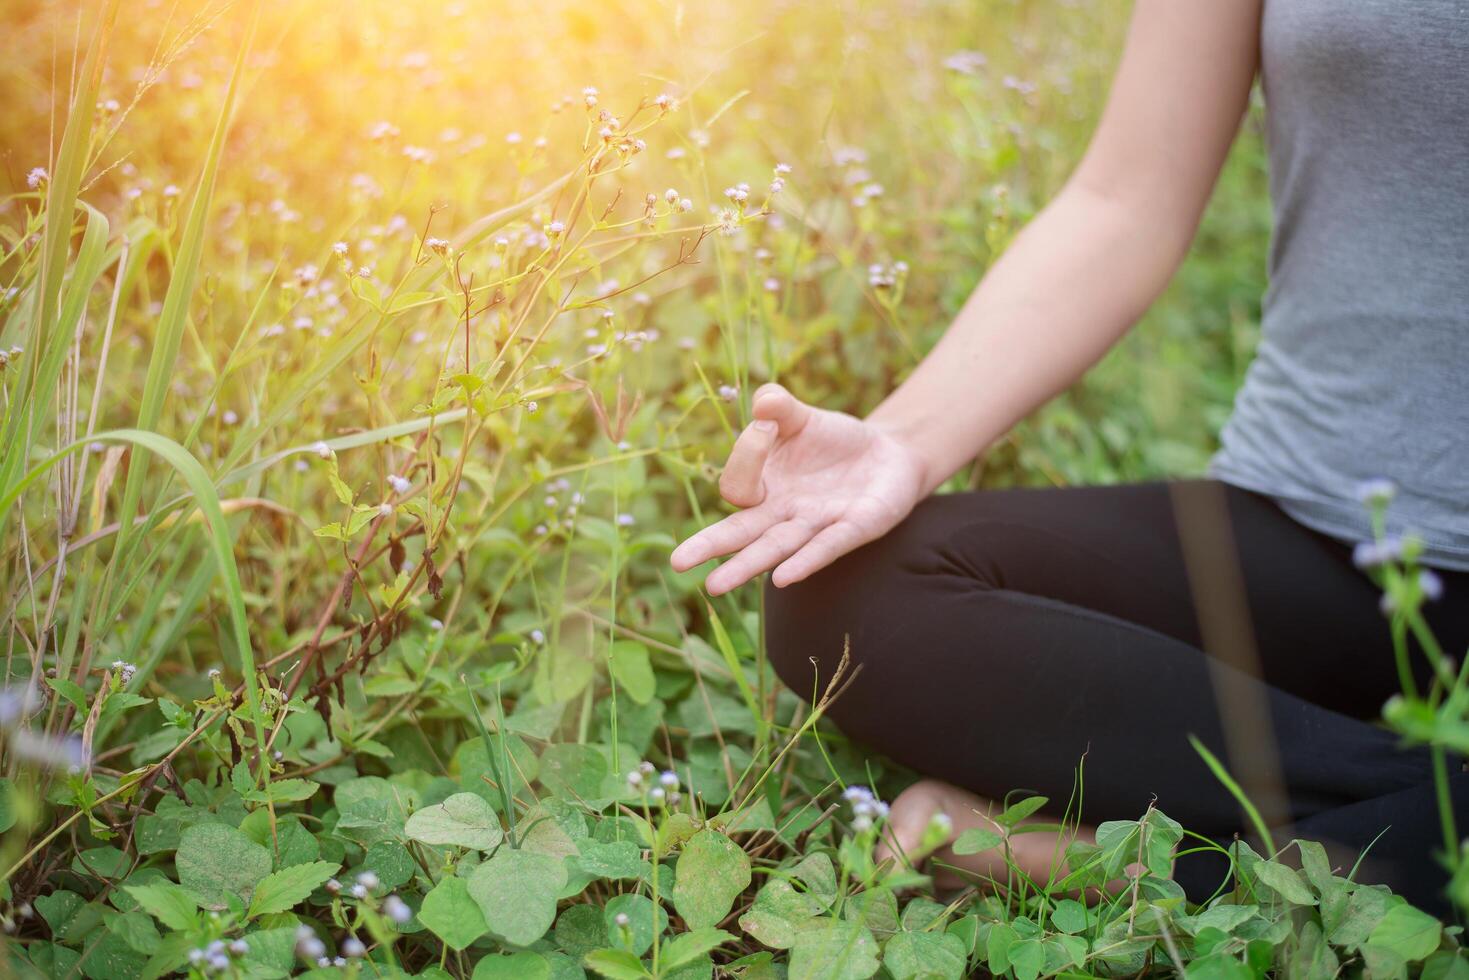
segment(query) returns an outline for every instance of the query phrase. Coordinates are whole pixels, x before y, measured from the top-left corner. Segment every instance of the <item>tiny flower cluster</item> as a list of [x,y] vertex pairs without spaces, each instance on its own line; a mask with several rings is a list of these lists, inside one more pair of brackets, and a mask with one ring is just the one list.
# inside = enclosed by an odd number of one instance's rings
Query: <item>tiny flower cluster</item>
[[125,685],[131,682],[136,673],[137,668],[134,664],[120,660],[116,660],[111,665],[112,670],[116,672],[122,684]]
[[656,767],[650,762],[644,761],[626,775],[626,783],[629,791],[639,793],[646,801],[658,806],[677,807],[681,801],[679,776],[673,771],[668,769],[658,774]]
[[232,964],[233,958],[245,956],[249,951],[248,942],[244,939],[236,939],[227,943],[223,940],[217,939],[203,947],[191,949],[187,955],[189,963],[207,974],[222,973],[229,970]]
[[868,277],[869,285],[875,289],[892,289],[897,287],[906,277],[909,268],[906,262],[900,260],[888,265],[878,263],[870,264],[868,270]]
[[870,831],[877,821],[886,819],[889,812],[888,804],[882,801],[867,787],[854,785],[847,788],[843,794],[843,798],[852,805],[853,815],[852,826],[858,833]]

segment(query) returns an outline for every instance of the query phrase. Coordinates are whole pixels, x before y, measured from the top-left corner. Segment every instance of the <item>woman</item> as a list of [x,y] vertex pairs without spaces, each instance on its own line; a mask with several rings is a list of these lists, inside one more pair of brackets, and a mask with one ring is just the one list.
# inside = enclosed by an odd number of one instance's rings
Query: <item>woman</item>
[[[948,813],[957,832],[983,821],[994,800],[1021,786],[1048,797],[1058,816],[1085,756],[1084,819],[1136,819],[1152,801],[1186,827],[1225,842],[1246,830],[1238,807],[1186,739],[1192,733],[1225,761],[1275,823],[1298,836],[1335,842],[1342,873],[1371,844],[1364,870],[1422,905],[1442,905],[1443,874],[1432,853],[1441,844],[1427,758],[1371,722],[1400,685],[1375,585],[1353,564],[1351,544],[1372,538],[1367,511],[1352,490],[1367,478],[1389,478],[1399,489],[1387,512],[1392,529],[1415,528],[1443,594],[1428,616],[1451,655],[1469,647],[1469,7],[1459,0],[1204,0],[1139,0],[1109,103],[1086,155],[1062,191],[995,264],[932,353],[866,420],[812,406],[774,384],[761,388],[720,480],[722,496],[742,509],[682,543],[671,560],[680,571],[728,554],[706,583],[718,595],[770,570],[769,652],[784,680],[803,697],[826,686],[848,637],[858,675],[830,712],[847,734],[932,777],[903,792],[891,810],[893,849],[911,851],[934,813]],[[1159,294],[1185,255],[1260,70],[1267,101],[1275,227],[1261,343],[1206,481],[1099,488],[1020,490],[929,496],[942,482],[1102,357]],[[1018,863],[1043,879],[1062,840],[1036,833],[1015,838]],[[1207,898],[1228,868],[1188,857],[1174,871],[1194,899]],[[944,852],[944,860],[984,873],[992,865]],[[1455,775],[1456,802],[1469,801],[1468,777]]]

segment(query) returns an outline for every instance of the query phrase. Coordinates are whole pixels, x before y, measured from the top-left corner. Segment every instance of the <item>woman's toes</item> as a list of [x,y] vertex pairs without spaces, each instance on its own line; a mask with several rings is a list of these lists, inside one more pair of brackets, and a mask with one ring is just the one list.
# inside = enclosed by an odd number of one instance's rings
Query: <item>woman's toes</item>
[[897,857],[897,863],[915,865],[932,852],[952,841],[954,827],[962,824],[974,810],[985,805],[982,799],[954,786],[935,780],[929,779],[917,782],[902,792],[891,804],[886,833],[875,851],[875,857],[878,862]]

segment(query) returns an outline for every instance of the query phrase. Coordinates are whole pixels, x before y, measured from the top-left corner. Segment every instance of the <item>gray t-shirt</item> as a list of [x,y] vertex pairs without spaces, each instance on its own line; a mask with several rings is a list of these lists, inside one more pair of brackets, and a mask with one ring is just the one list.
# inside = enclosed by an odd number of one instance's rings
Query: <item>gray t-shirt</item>
[[1270,495],[1297,521],[1348,542],[1371,538],[1366,512],[1353,493],[1361,481],[1388,477],[1400,489],[1388,512],[1391,531],[1414,530],[1428,542],[1427,564],[1469,570],[1469,0],[1265,0],[1262,30],[1262,75],[1266,101],[1274,222],[1260,348],[1239,393],[1210,472],[1227,482]]

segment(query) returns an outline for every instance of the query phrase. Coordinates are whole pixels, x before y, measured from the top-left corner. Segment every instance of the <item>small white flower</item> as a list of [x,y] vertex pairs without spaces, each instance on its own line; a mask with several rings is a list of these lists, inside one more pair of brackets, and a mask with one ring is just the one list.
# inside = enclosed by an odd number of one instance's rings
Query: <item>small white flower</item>
[[1397,489],[1395,484],[1389,480],[1380,478],[1365,481],[1356,488],[1356,497],[1363,504],[1369,506],[1385,505],[1391,501],[1396,494]]
[[332,246],[332,250],[336,255],[344,257],[348,254],[349,246],[346,241],[338,241]]
[[313,451],[322,459],[330,459],[334,457],[334,452],[330,446],[324,441],[318,441],[312,446]]
[[720,385],[717,390],[719,397],[726,402],[732,402],[738,397],[739,391],[736,387],[726,384]]
[[1419,573],[1418,582],[1420,590],[1427,601],[1437,601],[1442,597],[1444,588],[1442,579],[1434,572],[1428,569],[1422,569]]
[[413,916],[412,910],[398,895],[392,894],[385,899],[382,906],[383,912],[394,922],[399,925],[406,924]]
[[405,478],[396,474],[390,474],[387,478],[388,483],[395,493],[399,495],[403,495],[409,492],[412,487],[412,482]]
[[350,936],[343,941],[340,947],[342,954],[349,958],[360,958],[366,955],[366,947],[356,936]]
[[41,167],[34,167],[27,175],[26,181],[28,188],[34,190],[38,188],[49,180],[49,175],[46,169]]
[[380,517],[384,518],[391,517],[394,512],[394,505],[390,502],[384,501],[379,505],[378,512]]
[[680,784],[679,778],[675,772],[671,770],[666,770],[659,775],[659,783],[665,790],[674,791],[678,789]]
[[624,927],[628,926],[630,922],[630,918],[627,913],[620,912],[615,915],[614,920],[615,924],[620,927]]
[[626,527],[632,526],[635,522],[635,517],[629,513],[619,513],[616,518],[616,522],[619,526]]
[[544,631],[538,628],[533,628],[530,632],[530,637],[533,642],[538,645],[545,644],[546,638]]

